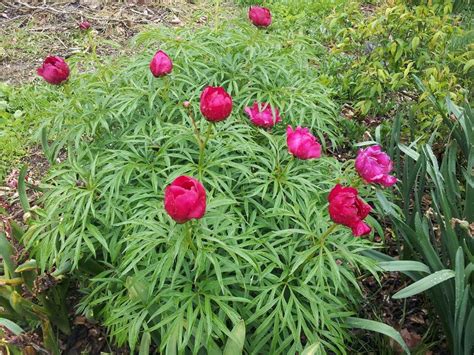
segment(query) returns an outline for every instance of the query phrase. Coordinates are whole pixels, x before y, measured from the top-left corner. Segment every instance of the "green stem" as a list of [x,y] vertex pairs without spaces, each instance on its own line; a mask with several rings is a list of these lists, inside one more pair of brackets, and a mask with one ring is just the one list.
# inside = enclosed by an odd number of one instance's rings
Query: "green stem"
[[320,238],[320,242],[322,246],[323,245],[326,239],[334,230],[337,226],[337,224],[332,224],[323,234]]
[[[334,223],[324,232],[320,238],[321,247],[323,247],[324,243],[326,239],[334,230],[338,225]],[[306,262],[314,257],[316,253],[316,251],[307,256],[307,257],[303,263],[294,271],[294,273],[298,272],[306,263]]]
[[283,170],[281,171],[281,175],[284,176],[288,170],[288,169],[290,165],[294,160],[295,159],[293,155],[291,155],[290,159],[287,163]]
[[204,142],[203,143],[203,147],[204,149],[210,137],[211,131],[212,133],[213,123],[209,123]]
[[197,256],[197,252],[198,252],[197,248],[193,241],[192,236],[192,224],[189,222],[187,222],[186,225],[186,240],[195,257]]
[[205,151],[206,146],[213,128],[213,123],[208,123],[208,127],[205,138],[201,145],[200,146],[200,150],[198,166],[199,179],[201,180],[202,178],[203,167],[204,163]]
[[166,101],[168,96],[170,85],[170,80],[169,75],[166,75],[166,76],[162,78],[164,85],[162,92],[162,99]]
[[198,145],[199,145],[200,151],[202,150],[202,147],[204,143],[202,140],[199,129],[198,128],[191,110],[191,108],[188,108],[188,116],[190,117],[194,130],[194,132],[196,136]]

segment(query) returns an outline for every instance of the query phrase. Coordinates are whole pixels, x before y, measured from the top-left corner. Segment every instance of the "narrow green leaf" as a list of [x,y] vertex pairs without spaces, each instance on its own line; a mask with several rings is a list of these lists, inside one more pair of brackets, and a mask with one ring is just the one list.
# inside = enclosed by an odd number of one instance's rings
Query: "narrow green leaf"
[[37,264],[36,260],[32,259],[30,259],[17,267],[15,270],[15,272],[20,273],[26,271],[36,270],[37,268]]
[[319,342],[310,345],[306,347],[305,348],[301,354],[302,355],[314,355],[322,353],[320,348],[321,344]]
[[398,344],[402,347],[406,354],[410,354],[409,350],[403,339],[397,331],[392,327],[383,323],[375,321],[360,318],[352,317],[347,317],[346,324],[350,327],[357,328],[377,332],[388,336],[395,340]]
[[460,316],[460,309],[465,287],[464,284],[464,257],[462,247],[459,247],[456,254],[455,265],[455,320],[457,325],[458,316]]
[[400,261],[398,260],[396,261],[380,262],[378,265],[385,271],[393,272],[416,271],[421,272],[430,273],[430,270],[428,266],[420,262],[414,261]]
[[7,240],[6,235],[4,232],[0,232],[0,256],[2,257],[4,266],[4,271],[3,271],[6,277],[11,277],[15,276],[15,271],[14,273],[15,266],[13,262],[11,257],[13,252],[13,249],[9,241]]
[[474,59],[469,59],[471,60],[468,60],[465,64],[463,68],[464,73],[467,73],[468,72],[470,68],[474,66]]
[[139,350],[139,355],[148,355],[149,353],[151,341],[151,336],[149,332],[144,332],[144,334],[142,336],[140,345]]
[[24,332],[24,330],[14,322],[8,319],[4,318],[0,318],[0,326],[4,326],[5,327],[13,333],[13,334],[18,336],[19,335]]
[[50,163],[52,162],[52,158],[50,153],[50,149],[47,137],[47,129],[46,127],[42,127],[41,132],[41,143],[45,157],[47,158]]
[[445,281],[454,277],[455,276],[455,272],[446,268],[445,270],[441,270],[434,273],[420,280],[401,290],[391,297],[395,299],[410,297],[414,295],[418,294],[435,286]]
[[18,192],[21,206],[26,213],[30,208],[30,205],[28,199],[26,189],[26,184],[25,179],[27,172],[27,167],[25,164],[21,169],[19,174],[18,181]]
[[468,355],[472,354],[472,350],[474,350],[474,337],[471,335],[474,334],[474,308],[472,308],[467,318],[464,330],[464,355]]
[[411,158],[416,161],[417,161],[420,155],[419,153],[407,146],[401,143],[399,144],[398,145],[399,149]]

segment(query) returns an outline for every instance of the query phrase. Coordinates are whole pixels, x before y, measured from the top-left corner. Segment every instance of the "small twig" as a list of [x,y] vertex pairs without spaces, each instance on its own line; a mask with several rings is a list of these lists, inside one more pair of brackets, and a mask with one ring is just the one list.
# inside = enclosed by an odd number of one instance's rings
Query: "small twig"
[[34,6],[24,3],[20,1],[16,1],[16,3],[31,9],[48,11],[62,14],[71,13],[68,11],[64,11],[58,10],[52,7],[48,6]]

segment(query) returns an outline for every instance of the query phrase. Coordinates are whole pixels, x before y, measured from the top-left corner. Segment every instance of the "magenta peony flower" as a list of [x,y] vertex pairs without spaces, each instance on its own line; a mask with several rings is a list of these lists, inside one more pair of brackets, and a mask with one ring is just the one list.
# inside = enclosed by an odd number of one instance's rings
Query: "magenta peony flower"
[[358,195],[357,189],[350,187],[343,187],[338,183],[331,191],[328,196],[329,206],[329,213],[331,218],[334,222],[351,228],[352,232],[354,236],[361,236],[370,233],[371,229],[363,220],[365,219],[371,210],[371,207],[362,200]]
[[206,209],[206,192],[202,184],[196,179],[186,176],[178,176],[171,184],[166,187],[165,192],[164,204],[166,212],[178,223],[184,223],[192,219],[199,219],[204,216]]
[[321,146],[318,142],[316,138],[311,134],[307,128],[303,128],[299,126],[294,131],[291,126],[287,126],[287,141],[288,151],[293,155],[298,158],[303,160],[310,159],[319,158],[321,155]]
[[221,87],[215,87],[209,86],[204,89],[201,95],[200,100],[200,108],[201,112],[205,118],[209,121],[215,122],[224,120],[231,114],[232,108],[232,99],[230,95]]
[[263,127],[268,127],[266,128],[273,127],[277,123],[281,121],[278,109],[272,108],[269,104],[265,103],[260,103],[254,102],[253,107],[246,107],[244,110],[249,117],[252,123],[258,126]]
[[171,72],[173,68],[173,64],[170,58],[164,51],[160,50],[155,53],[155,54],[150,63],[150,69],[152,73],[155,77],[159,77],[167,75],[167,74],[172,73]]
[[382,151],[381,147],[376,145],[377,146],[371,146],[367,148],[359,150],[358,155],[355,161],[355,167],[360,176],[368,183],[375,183],[380,184],[386,187],[389,187],[395,184],[398,180],[393,176],[389,175],[392,169],[392,163],[390,158],[386,153]]
[[88,31],[86,30],[90,29],[91,25],[88,21],[84,21],[79,24],[79,29],[83,31]]
[[251,6],[248,12],[248,16],[250,20],[255,26],[260,27],[268,27],[272,23],[272,19],[270,11],[268,8],[257,6]]
[[60,84],[68,79],[70,72],[69,66],[67,64],[61,57],[55,56],[48,56],[44,61],[42,66],[37,69],[37,74],[41,76],[46,81],[51,84],[57,85]]

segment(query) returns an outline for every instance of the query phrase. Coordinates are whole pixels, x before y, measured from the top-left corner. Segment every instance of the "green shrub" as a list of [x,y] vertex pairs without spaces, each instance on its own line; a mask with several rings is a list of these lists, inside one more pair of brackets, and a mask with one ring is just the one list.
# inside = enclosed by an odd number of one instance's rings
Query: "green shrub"
[[[354,237],[342,226],[331,233],[326,200],[328,191],[337,182],[352,183],[351,169],[331,157],[308,161],[291,159],[285,144],[285,129],[288,124],[308,126],[323,142],[340,143],[335,108],[309,61],[315,50],[301,37],[293,34],[291,38],[254,28],[246,23],[229,23],[217,28],[197,28],[175,32],[161,28],[142,32],[136,39],[136,56],[105,64],[96,71],[72,77],[65,88],[43,88],[45,94],[57,89],[57,97],[31,113],[44,118],[43,143],[46,153],[52,162],[62,148],[69,155],[64,163],[54,165],[44,185],[45,193],[40,210],[24,239],[42,269],[67,269],[81,282],[84,295],[78,311],[103,321],[115,342],[147,353],[151,342],[165,352],[207,352],[244,347],[247,353],[300,353],[306,345],[324,352],[344,353],[349,336],[345,322],[354,311],[359,296],[358,273],[365,270],[374,271],[371,260],[360,253],[373,247],[369,240]],[[191,224],[191,229],[173,222],[163,209],[163,189],[178,175],[189,175],[201,179],[208,193],[208,209],[204,218]],[[234,98],[233,116],[213,126],[204,155],[200,156],[188,113],[181,103],[191,101],[190,111],[202,132],[208,124],[199,113],[198,97],[203,87],[208,84],[223,85]],[[270,132],[252,127],[242,110],[255,100],[269,102],[280,110],[283,121]],[[151,57],[160,46],[175,61],[172,74],[161,79],[153,78],[148,68]],[[93,260],[96,264],[92,277],[77,271]],[[198,250],[190,249],[189,237]]]
[[[337,71],[326,80],[336,82],[340,89],[340,99],[354,103],[356,109],[363,115],[390,115],[391,112],[408,103],[417,115],[416,125],[421,132],[440,126],[442,122],[441,116],[433,109],[427,93],[418,92],[412,75],[418,75],[436,99],[442,102],[447,95],[455,102],[459,103],[468,97],[473,84],[472,76],[474,68],[474,48],[468,38],[472,38],[472,33],[464,30],[459,24],[460,19],[450,15],[450,6],[421,6],[408,7],[402,4],[375,8],[374,13],[368,16],[361,12],[357,2],[346,8],[345,12],[335,14],[328,18],[328,43],[340,64]],[[458,45],[459,41],[467,45]]]

